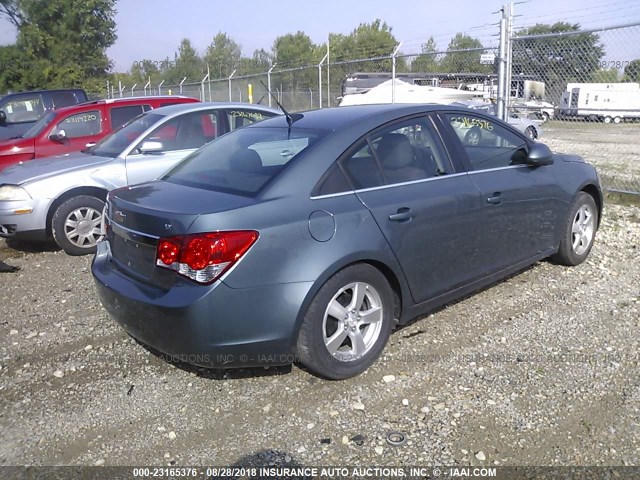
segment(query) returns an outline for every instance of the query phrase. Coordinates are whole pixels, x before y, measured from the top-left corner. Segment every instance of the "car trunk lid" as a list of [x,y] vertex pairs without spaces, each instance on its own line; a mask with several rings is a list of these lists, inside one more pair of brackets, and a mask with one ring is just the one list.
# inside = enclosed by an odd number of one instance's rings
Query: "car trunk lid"
[[[190,233],[189,228],[198,216],[241,208],[255,202],[251,198],[225,193],[184,186],[164,181],[159,181],[118,189],[110,193],[107,209],[107,238],[110,242],[112,256],[118,267],[127,274],[140,280],[166,288],[170,287],[175,280],[175,273],[167,270],[156,267],[156,252],[159,239]],[[217,227],[213,225],[208,231],[216,231]]]

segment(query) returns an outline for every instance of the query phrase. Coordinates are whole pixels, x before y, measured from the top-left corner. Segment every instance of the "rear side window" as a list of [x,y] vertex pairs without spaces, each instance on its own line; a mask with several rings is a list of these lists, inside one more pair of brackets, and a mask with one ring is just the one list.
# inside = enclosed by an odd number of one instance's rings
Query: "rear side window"
[[276,115],[274,114],[268,115],[263,112],[254,110],[244,109],[234,109],[227,112],[230,130],[234,130],[254,123],[264,119]]
[[450,173],[452,169],[449,159],[441,144],[429,117],[425,116],[396,123],[376,132],[360,142],[353,154],[341,160],[341,164],[355,189],[361,189],[421,180]]
[[162,179],[167,181],[199,188],[218,191],[225,191],[247,195],[254,195],[302,152],[325,135],[325,131],[293,128],[289,133],[287,128],[247,128],[238,130],[222,137],[190,155],[165,175]]
[[6,114],[6,122],[10,123],[33,122],[39,119],[44,113],[44,107],[42,98],[40,94],[29,94],[25,95],[22,95],[16,98],[8,100],[7,103],[3,103],[0,107]]
[[52,92],[51,97],[53,102],[54,108],[60,108],[73,105],[79,103],[77,98],[74,92],[66,91],[62,91],[60,92]]
[[110,117],[112,128],[114,130],[124,125],[134,118],[143,113],[143,105],[132,105],[134,106],[113,107],[110,113]]
[[58,123],[53,133],[58,133],[63,129],[67,138],[71,139],[81,137],[96,135],[101,132],[101,121],[100,112],[96,110],[80,113],[66,117],[65,119]]

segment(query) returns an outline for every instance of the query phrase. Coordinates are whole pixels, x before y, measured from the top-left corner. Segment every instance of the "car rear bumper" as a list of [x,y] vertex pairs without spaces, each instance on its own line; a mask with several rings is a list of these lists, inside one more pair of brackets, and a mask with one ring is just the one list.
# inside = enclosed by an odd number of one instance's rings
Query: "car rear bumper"
[[172,360],[208,367],[244,367],[288,364],[294,361],[293,350],[296,320],[301,306],[311,287],[312,282],[271,285],[247,289],[233,289],[221,281],[205,287],[189,281],[181,281],[172,288],[164,290],[129,277],[119,270],[111,258],[109,242],[105,241],[98,244],[98,250],[93,262],[92,269],[100,300],[109,313],[132,337],[166,355]]

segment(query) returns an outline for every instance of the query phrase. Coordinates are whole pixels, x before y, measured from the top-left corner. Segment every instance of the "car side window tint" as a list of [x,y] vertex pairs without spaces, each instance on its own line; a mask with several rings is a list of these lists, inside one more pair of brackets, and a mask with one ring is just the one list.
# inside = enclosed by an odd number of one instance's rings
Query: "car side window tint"
[[97,110],[75,114],[67,117],[58,124],[52,133],[57,134],[64,130],[66,138],[71,139],[75,138],[95,135],[100,133],[101,129],[101,121],[100,112]]
[[113,131],[114,130],[124,125],[134,118],[143,113],[143,109],[141,105],[130,105],[132,106],[113,107],[110,112],[110,118]]
[[470,163],[471,170],[480,170],[505,167],[522,163],[527,156],[527,145],[525,140],[510,130],[487,117],[479,116],[472,113],[458,113],[447,113],[447,118],[459,139],[462,143]]
[[332,167],[328,170],[312,193],[312,196],[320,196],[344,192],[352,190],[342,171],[337,164],[334,163]]
[[53,92],[51,96],[53,103],[55,109],[60,108],[77,104],[78,102],[74,92],[66,91],[62,91],[58,92]]
[[367,140],[363,140],[356,149],[355,153],[346,158],[341,161],[341,165],[355,189],[371,188],[383,185],[384,181],[376,158],[370,145]]
[[354,155],[344,160],[342,164],[355,188],[369,188],[374,186],[395,184],[425,179],[452,172],[449,160],[436,134],[431,119],[425,116],[403,121],[383,129],[370,136],[366,145],[356,151]]
[[22,95],[17,98],[10,100],[0,108],[6,113],[6,122],[10,123],[33,122],[38,120],[44,113],[44,107],[41,95],[39,94],[32,94],[28,95]]
[[232,131],[238,128],[255,123],[268,117],[262,112],[254,110],[244,109],[234,109],[232,110],[228,110],[227,113],[230,129]]
[[194,112],[176,117],[163,124],[144,138],[142,143],[147,141],[160,142],[163,147],[159,150],[164,152],[199,148],[218,136],[218,118],[219,112],[202,111],[204,112]]

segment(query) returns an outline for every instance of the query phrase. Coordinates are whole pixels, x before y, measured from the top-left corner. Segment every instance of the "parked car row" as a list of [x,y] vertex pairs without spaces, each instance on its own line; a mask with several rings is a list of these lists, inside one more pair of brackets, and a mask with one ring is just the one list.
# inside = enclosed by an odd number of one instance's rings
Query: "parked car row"
[[62,89],[60,90],[46,90],[23,92],[6,95],[0,98],[0,140],[20,136],[29,129],[32,125],[49,111],[56,109],[87,102],[88,98],[86,92],[81,89]]
[[[578,265],[588,257],[600,222],[603,198],[596,170],[579,156],[555,154],[513,126],[475,109],[443,105],[363,105],[290,114],[252,104],[202,104],[168,106],[146,112],[83,153],[30,161],[0,171],[0,231],[2,235],[51,234],[61,247],[71,255],[96,251],[92,268],[100,300],[112,317],[136,340],[172,357],[203,366],[263,366],[289,363],[296,358],[317,375],[341,380],[362,373],[381,355],[393,328],[545,258],[567,265]],[[467,137],[473,129],[481,131],[475,142]]]
[[[0,170],[0,235],[44,240],[51,236],[64,251],[72,255],[93,254],[100,235],[101,216],[107,192],[112,189],[155,179],[190,153],[219,136],[246,124],[280,114],[277,110],[254,105],[223,103],[204,103],[176,102],[180,104],[147,111],[111,135],[84,151],[61,156],[29,161]],[[100,106],[113,115],[120,102],[87,105],[91,108]],[[171,101],[165,97],[146,100],[149,104]],[[56,111],[55,115],[77,115],[76,113]],[[46,129],[58,128],[51,125]]]
[[148,96],[146,97],[110,99],[95,101],[49,111],[21,135],[0,142],[0,170],[9,166],[23,161],[75,152],[91,147],[110,133],[146,111],[170,105],[199,102],[195,99],[182,96]]

